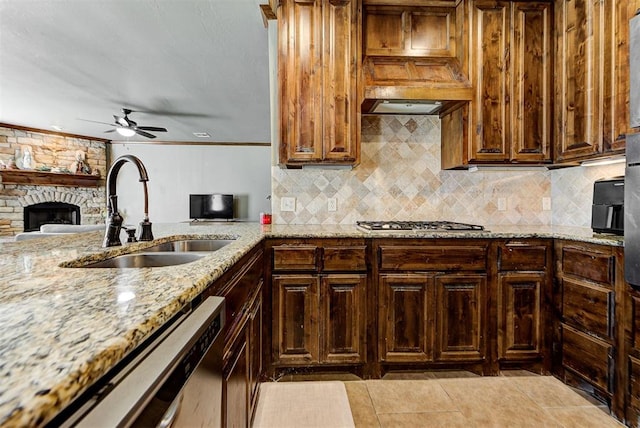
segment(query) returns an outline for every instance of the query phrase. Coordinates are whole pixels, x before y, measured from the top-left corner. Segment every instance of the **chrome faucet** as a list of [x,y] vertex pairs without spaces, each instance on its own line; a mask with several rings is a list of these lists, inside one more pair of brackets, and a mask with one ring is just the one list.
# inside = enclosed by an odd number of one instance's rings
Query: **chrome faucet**
[[153,236],[151,226],[148,215],[148,196],[147,185],[148,177],[146,169],[142,162],[136,157],[132,155],[123,155],[115,160],[108,172],[107,177],[107,202],[108,216],[106,222],[106,229],[103,247],[117,246],[121,245],[120,236],[123,220],[122,216],[119,214],[117,205],[116,182],[117,176],[120,169],[126,162],[132,162],[138,169],[140,177],[139,181],[143,183],[144,195],[144,220],[140,223],[141,229],[138,241],[149,241],[153,240]]

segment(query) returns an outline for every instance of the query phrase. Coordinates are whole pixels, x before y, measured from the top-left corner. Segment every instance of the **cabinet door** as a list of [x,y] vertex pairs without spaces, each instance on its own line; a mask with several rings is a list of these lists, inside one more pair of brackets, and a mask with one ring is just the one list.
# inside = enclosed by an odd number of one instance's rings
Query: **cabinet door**
[[379,353],[381,361],[390,362],[414,362],[429,361],[433,360],[432,345],[433,336],[431,327],[434,320],[434,297],[433,276],[425,274],[384,274],[379,277]]
[[476,89],[471,109],[472,134],[471,139],[471,158],[476,161],[505,162],[510,156],[511,127],[510,118],[511,101],[510,62],[510,2],[504,1],[480,0],[473,3],[472,19],[471,66],[472,79],[476,80]]
[[280,149],[280,163],[292,161],[319,161],[322,157],[322,8],[322,0],[286,0],[282,6],[282,17],[278,19],[279,33],[280,116],[281,120],[280,131],[281,140]]
[[437,361],[478,361],[484,359],[485,316],[485,309],[484,305],[486,293],[486,275],[474,274],[446,274],[437,276],[435,280],[437,313],[436,314],[436,333],[435,352]]
[[262,296],[262,286],[260,286],[251,305],[249,315],[249,328],[248,335],[249,357],[249,411],[250,419],[253,415],[257,402],[260,378],[263,370],[263,363],[262,358],[263,354],[262,337],[262,305],[263,301]]
[[552,21],[551,5],[547,3],[525,2],[527,3],[513,3],[513,42],[511,47],[513,88],[512,109],[511,159],[520,162],[539,162],[551,160],[551,134],[552,124],[551,120],[552,104],[551,96],[552,88]]
[[244,327],[234,345],[232,354],[225,366],[223,388],[223,427],[240,427],[244,428],[248,426],[248,363],[246,333],[246,327]]
[[602,152],[601,101],[603,82],[603,47],[601,43],[604,1],[580,0],[556,0],[554,11],[556,19],[556,56],[555,73],[556,77],[555,98],[555,121],[556,161],[577,159]]
[[536,359],[541,357],[544,330],[542,320],[543,316],[541,310],[542,292],[546,277],[544,273],[530,273],[510,272],[499,274],[498,282],[498,358],[508,360],[519,360]]
[[323,323],[322,336],[322,355],[321,362],[326,363],[356,363],[364,361],[366,354],[365,344],[366,282],[366,275],[357,274],[353,275],[346,274],[340,275],[336,274],[327,276],[322,278],[321,302],[321,318]]
[[356,81],[357,74],[357,57],[359,38],[357,37],[358,1],[354,0],[324,0],[323,6],[324,28],[322,68],[323,72],[323,93],[321,93],[323,133],[322,137],[316,141],[315,146],[323,147],[323,159],[332,162],[354,162],[357,158],[359,133],[358,101]]
[[306,364],[319,362],[319,328],[318,324],[319,300],[319,278],[315,275],[274,275],[272,279],[273,295],[274,355],[276,362],[284,364]]

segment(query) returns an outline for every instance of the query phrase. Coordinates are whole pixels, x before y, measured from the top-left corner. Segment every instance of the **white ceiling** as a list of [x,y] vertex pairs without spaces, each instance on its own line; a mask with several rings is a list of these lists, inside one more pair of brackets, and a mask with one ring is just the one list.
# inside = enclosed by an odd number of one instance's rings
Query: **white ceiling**
[[[158,141],[263,142],[269,142],[268,34],[262,20],[259,4],[267,0],[0,0],[0,122],[50,130],[52,125],[61,126],[63,132],[116,140],[128,140],[115,133],[104,133],[123,107],[138,111],[129,116],[141,126],[167,127],[168,133],[156,133]],[[208,132],[212,138],[200,139],[195,137],[192,132]],[[137,135],[130,141],[150,141]],[[109,123],[100,124],[78,119]]]

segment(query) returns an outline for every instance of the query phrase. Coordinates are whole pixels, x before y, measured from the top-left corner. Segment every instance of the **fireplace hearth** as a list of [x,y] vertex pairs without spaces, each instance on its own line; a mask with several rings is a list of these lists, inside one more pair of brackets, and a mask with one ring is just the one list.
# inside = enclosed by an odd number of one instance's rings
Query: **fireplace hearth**
[[80,207],[76,205],[62,202],[43,202],[24,207],[24,232],[37,231],[43,224],[61,224],[80,225]]

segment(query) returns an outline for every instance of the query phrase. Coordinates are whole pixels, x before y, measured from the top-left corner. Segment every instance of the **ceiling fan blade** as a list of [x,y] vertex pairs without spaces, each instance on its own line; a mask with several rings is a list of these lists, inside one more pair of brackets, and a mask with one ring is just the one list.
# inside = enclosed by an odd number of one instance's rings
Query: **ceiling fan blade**
[[97,121],[84,119],[78,118],[76,119],[79,120],[89,122],[102,124],[112,126],[113,124],[114,123],[109,123]]
[[152,139],[157,137],[147,132],[143,131],[138,128],[135,128],[134,131],[139,135],[143,136],[147,138],[151,138]]
[[167,132],[167,130],[166,128],[158,127],[140,126],[139,126],[135,129],[148,131],[163,132]]
[[117,130],[115,129],[112,129],[104,131],[104,133],[109,133],[114,132]]

